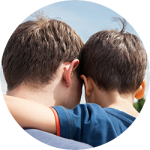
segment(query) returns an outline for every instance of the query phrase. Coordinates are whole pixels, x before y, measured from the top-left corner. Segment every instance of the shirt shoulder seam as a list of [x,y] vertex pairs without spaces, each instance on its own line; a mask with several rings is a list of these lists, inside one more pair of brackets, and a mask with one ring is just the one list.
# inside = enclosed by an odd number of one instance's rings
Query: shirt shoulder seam
[[69,114],[64,107],[60,106],[65,112],[68,118],[69,124],[69,135],[71,139],[72,135],[72,127],[71,129],[72,125],[71,119]]
[[121,120],[129,125],[132,124],[132,121],[121,115],[114,112],[113,112],[106,110],[105,109],[106,112],[112,115]]

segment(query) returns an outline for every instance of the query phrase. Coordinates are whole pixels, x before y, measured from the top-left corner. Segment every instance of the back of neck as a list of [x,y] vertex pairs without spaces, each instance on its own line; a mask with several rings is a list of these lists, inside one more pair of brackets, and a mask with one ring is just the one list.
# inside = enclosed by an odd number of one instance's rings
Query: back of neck
[[43,105],[50,107],[50,106],[54,106],[56,102],[54,99],[53,92],[53,88],[49,86],[45,86],[44,88],[40,89],[35,89],[24,84],[19,85],[17,88],[16,88],[7,92],[7,95],[16,97],[23,98],[29,100],[35,101]]
[[120,94],[117,90],[109,91],[110,92],[104,91],[97,89],[94,94],[95,94],[95,98],[97,105],[98,103],[101,107],[105,108],[106,107],[114,108],[124,112],[132,116],[137,117],[139,113],[137,112],[133,106],[134,98],[134,94],[131,93],[127,94]]

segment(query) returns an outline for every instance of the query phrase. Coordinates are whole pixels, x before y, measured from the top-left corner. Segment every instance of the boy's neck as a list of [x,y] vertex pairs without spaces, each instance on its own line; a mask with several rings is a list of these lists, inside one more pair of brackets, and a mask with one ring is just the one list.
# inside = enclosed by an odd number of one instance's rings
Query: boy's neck
[[133,93],[121,94],[116,90],[111,91],[107,91],[101,90],[96,87],[93,92],[91,96],[94,97],[90,99],[92,99],[96,102],[93,103],[96,103],[102,107],[103,108],[109,107],[114,108],[127,113],[135,117],[139,116],[138,115],[138,112],[134,109],[133,104],[135,95]]

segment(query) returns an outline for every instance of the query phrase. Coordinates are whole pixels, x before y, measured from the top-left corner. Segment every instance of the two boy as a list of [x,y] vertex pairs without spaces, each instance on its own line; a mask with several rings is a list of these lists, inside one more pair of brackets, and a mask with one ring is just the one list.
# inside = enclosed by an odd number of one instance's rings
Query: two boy
[[[91,36],[80,53],[80,58],[79,56],[80,63],[77,69],[78,73],[84,81],[85,87],[86,100],[87,104],[80,104],[72,109],[67,109],[61,106],[51,107],[49,108],[36,103],[28,103],[26,100],[8,97],[4,97],[10,111],[18,123],[24,128],[29,127],[36,128],[56,134],[62,137],[68,138],[87,143],[95,147],[101,145],[110,141],[118,136],[123,132],[131,125],[138,115],[138,113],[133,106],[134,97],[139,99],[143,97],[146,85],[144,78],[147,65],[147,55],[145,50],[138,37],[127,32],[125,32],[125,23],[121,20],[123,27],[121,31],[113,30],[107,30],[101,31]],[[40,110],[40,112],[37,120],[35,114]],[[17,100],[20,104],[16,106]],[[32,114],[27,116],[26,113]],[[10,105],[14,105],[14,107],[10,107]],[[23,110],[20,106],[24,106]],[[15,113],[16,109],[18,113]]]

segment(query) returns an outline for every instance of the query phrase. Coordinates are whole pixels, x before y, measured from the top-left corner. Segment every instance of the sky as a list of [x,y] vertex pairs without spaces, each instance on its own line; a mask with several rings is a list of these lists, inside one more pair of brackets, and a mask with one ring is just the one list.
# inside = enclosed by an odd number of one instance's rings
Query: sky
[[[63,21],[70,25],[80,36],[85,43],[91,35],[101,30],[110,29],[121,29],[122,26],[116,22],[113,21],[113,17],[121,17],[120,15],[108,8],[98,4],[90,2],[80,1],[63,1],[65,2],[60,2],[49,5],[43,8],[34,13],[37,14],[42,13],[47,15],[49,17],[55,19],[53,18],[58,18]],[[129,31],[137,35],[137,34],[134,30],[129,24],[127,27],[128,31]],[[28,17],[27,17],[24,21],[34,18],[32,17],[36,15],[32,15]]]
[[[81,1],[67,1],[63,2],[60,2],[49,5],[38,10],[23,20],[23,22],[29,20],[33,19],[35,18],[35,14],[44,14],[50,18],[54,19],[58,19],[65,22],[71,26],[77,33],[82,39],[84,43],[88,40],[91,35],[101,30],[114,29],[116,29],[121,30],[122,26],[117,22],[113,21],[114,16],[115,17],[121,17],[120,15],[108,8],[96,3]],[[2,69],[1,67],[0,69],[1,85],[2,89],[2,93],[5,94],[6,92],[6,84],[3,76]],[[127,26],[126,30],[138,36],[138,35],[132,26],[128,23]],[[147,82],[148,82],[147,87],[149,87],[149,80],[148,80],[150,76],[149,65],[147,71],[145,79],[146,78]],[[84,96],[84,89],[83,92],[81,103],[85,103]],[[146,93],[148,89],[149,88],[147,88]]]

